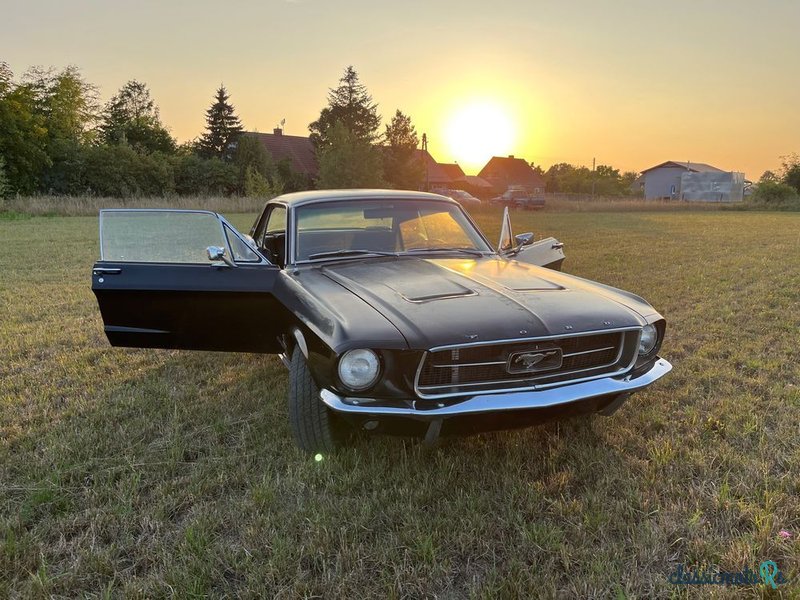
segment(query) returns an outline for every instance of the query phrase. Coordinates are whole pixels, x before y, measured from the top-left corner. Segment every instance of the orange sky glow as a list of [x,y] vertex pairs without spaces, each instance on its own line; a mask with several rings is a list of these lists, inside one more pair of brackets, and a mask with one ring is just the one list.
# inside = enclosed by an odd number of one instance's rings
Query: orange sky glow
[[32,65],[77,65],[107,100],[128,78],[146,81],[160,107],[163,120],[180,142],[199,136],[215,87],[224,82],[247,130],[269,131],[285,118],[287,134],[305,135],[346,65],[354,65],[387,120],[397,107],[410,115],[419,133],[428,133],[430,152],[441,162],[458,161],[467,173],[476,173],[490,156],[513,154],[545,167],[561,161],[590,166],[593,160],[636,172],[666,160],[692,160],[742,172],[756,180],[765,169],[777,169],[782,155],[800,151],[800,38],[794,30],[800,19],[800,2],[789,0],[744,1],[680,0],[659,4],[637,0],[550,2],[502,0],[490,4],[468,0],[436,3],[411,0],[396,3],[355,0],[266,0],[223,4],[207,0],[133,3],[47,0],[25,3],[0,0],[0,55],[18,75]]

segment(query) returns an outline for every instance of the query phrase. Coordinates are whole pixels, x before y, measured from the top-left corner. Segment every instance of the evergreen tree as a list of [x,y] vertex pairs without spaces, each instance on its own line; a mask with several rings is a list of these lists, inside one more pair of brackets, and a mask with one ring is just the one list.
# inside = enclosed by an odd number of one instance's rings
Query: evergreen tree
[[397,189],[420,189],[424,176],[424,169],[416,154],[416,150],[419,142],[417,134],[409,116],[397,110],[391,121],[386,127],[384,138],[387,145],[383,148],[383,171],[388,184]]
[[158,152],[173,153],[176,148],[176,143],[160,120],[158,109],[151,97],[146,84],[132,80],[125,84],[106,106],[102,123],[100,127],[102,140],[108,144],[128,144],[136,151],[144,153]]
[[223,84],[216,93],[215,100],[206,112],[206,131],[199,140],[198,147],[200,154],[208,158],[215,157],[226,159],[231,157],[231,145],[237,140],[243,129],[239,118],[235,113],[234,106],[229,103],[229,96]]
[[319,153],[319,188],[363,188],[382,187],[385,183],[382,177],[382,171],[381,156],[378,150],[367,141],[350,132],[342,122],[336,122],[329,132],[329,142]]
[[380,125],[380,118],[377,112],[377,106],[373,101],[366,88],[359,80],[358,75],[352,66],[348,66],[339,82],[339,86],[330,90],[328,96],[328,106],[322,109],[319,119],[313,122],[309,126],[311,140],[318,152],[324,150],[331,142],[331,135],[332,129],[337,122],[342,124],[354,137],[367,143],[374,143],[378,137],[377,133]]

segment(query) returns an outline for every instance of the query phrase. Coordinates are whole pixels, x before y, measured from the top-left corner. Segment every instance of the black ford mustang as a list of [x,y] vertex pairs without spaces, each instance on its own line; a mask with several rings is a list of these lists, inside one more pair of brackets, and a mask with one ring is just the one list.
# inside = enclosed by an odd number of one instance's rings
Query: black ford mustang
[[672,366],[657,355],[665,332],[665,321],[644,299],[624,291],[559,272],[564,256],[561,244],[552,238],[534,242],[532,234],[512,235],[507,209],[498,250],[494,249],[463,209],[453,200],[435,194],[380,190],[341,190],[289,194],[270,200],[248,236],[237,232],[224,218],[212,212],[175,210],[105,210],[100,213],[101,260],[93,266],[93,285],[110,343],[116,346],[278,353],[290,371],[289,416],[297,444],[309,451],[331,450],[343,437],[348,424],[369,431],[419,431],[431,443],[443,432],[472,431],[522,425],[573,412],[613,413],[629,395],[665,375]]

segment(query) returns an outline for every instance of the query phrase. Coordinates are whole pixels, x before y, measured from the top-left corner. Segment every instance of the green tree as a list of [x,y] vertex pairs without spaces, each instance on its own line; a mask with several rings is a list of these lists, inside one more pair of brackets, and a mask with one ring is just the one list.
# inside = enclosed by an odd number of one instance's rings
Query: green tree
[[340,123],[350,132],[351,136],[368,143],[373,143],[377,141],[380,124],[380,118],[377,112],[377,108],[366,88],[360,81],[357,73],[352,66],[348,66],[337,87],[330,90],[328,96],[328,106],[323,108],[318,119],[309,125],[310,138],[318,152],[327,148],[332,142],[332,131],[336,123]]
[[239,118],[235,113],[235,108],[229,101],[229,95],[222,84],[218,89],[213,103],[206,112],[206,130],[198,142],[198,150],[201,155],[208,158],[217,157],[226,160],[232,156],[231,147],[240,135],[242,131],[242,126]]
[[244,177],[244,183],[243,187],[244,195],[248,197],[257,197],[266,198],[275,195],[272,191],[271,185],[264,175],[251,165],[246,169]]
[[621,184],[622,188],[621,193],[624,195],[628,195],[636,193],[636,190],[633,189],[634,184],[640,175],[636,172],[632,171],[627,171],[621,174]]
[[530,165],[533,171],[537,174],[543,178],[545,178],[546,174],[545,170],[540,166],[535,164],[536,163],[531,162]]
[[146,85],[134,79],[125,84],[106,106],[100,128],[102,139],[106,144],[129,144],[136,152],[148,153],[155,152],[174,153],[176,148],[175,141],[160,120],[158,109]]
[[319,152],[319,174],[318,187],[323,188],[359,188],[382,187],[384,183],[382,176],[382,162],[380,154],[368,141],[350,132],[343,123],[337,122],[331,129],[329,133],[329,143]]
[[218,158],[205,159],[193,153],[189,154],[184,153],[173,158],[173,162],[175,185],[175,191],[182,195],[230,195],[238,192],[240,188],[237,169],[234,164],[225,162]]
[[25,194],[35,191],[42,173],[51,163],[47,153],[47,130],[44,117],[37,109],[37,96],[35,90],[29,85],[24,84],[16,85],[13,79],[13,74],[7,64],[0,62],[0,156],[4,157],[8,189],[6,193],[16,193]]
[[5,162],[2,156],[0,156],[0,199],[6,196],[10,190],[5,172]]
[[800,192],[800,157],[796,153],[783,157],[782,172],[781,182],[792,187],[797,191]]
[[410,117],[397,110],[391,121],[386,127],[384,138],[386,145],[383,149],[383,172],[388,184],[397,189],[419,189],[424,179],[424,171],[421,161],[417,160],[416,150],[419,142],[417,134]]
[[755,190],[753,196],[753,201],[758,204],[762,204],[767,208],[798,208],[798,193],[796,189],[790,185],[781,182],[765,181],[755,186]]
[[780,181],[780,179],[772,170],[766,170],[761,176],[758,182],[759,184],[764,183],[776,183]]
[[45,150],[50,161],[38,180],[38,189],[53,193],[76,193],[75,189],[81,169],[81,146],[93,142],[95,138],[95,126],[99,119],[99,102],[96,88],[84,80],[76,66],[70,66],[60,71],[50,69],[32,68],[24,75],[23,82],[31,89],[34,99],[34,112],[41,117],[47,132]]
[[241,135],[238,140],[234,156],[234,163],[238,168],[240,188],[245,195],[278,195],[282,193],[284,186],[279,173],[269,153],[256,135]]
[[148,196],[162,196],[172,193],[175,189],[173,168],[168,156],[161,153],[144,154],[136,151],[127,144],[86,146],[83,150],[81,183],[84,192],[100,196],[121,197]]

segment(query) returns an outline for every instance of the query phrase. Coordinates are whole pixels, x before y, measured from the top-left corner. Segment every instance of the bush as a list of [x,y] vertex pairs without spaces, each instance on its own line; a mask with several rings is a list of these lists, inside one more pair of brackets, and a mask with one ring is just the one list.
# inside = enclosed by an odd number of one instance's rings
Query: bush
[[269,181],[253,166],[247,166],[244,177],[244,195],[248,197],[268,198],[274,196]]
[[193,154],[187,154],[173,158],[175,190],[179,195],[222,195],[226,196],[236,193],[238,184],[238,170],[233,164],[224,162],[218,158],[205,159]]
[[755,208],[759,208],[783,210],[800,210],[800,198],[797,192],[792,186],[782,183],[768,181],[764,181],[756,186],[754,193],[748,203]]
[[175,186],[173,168],[168,158],[160,153],[146,155],[140,154],[127,145],[104,145],[85,148],[83,154],[81,184],[85,191],[95,195],[116,197],[147,196],[162,196],[174,192]]

